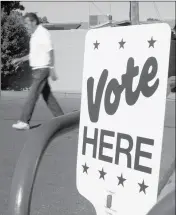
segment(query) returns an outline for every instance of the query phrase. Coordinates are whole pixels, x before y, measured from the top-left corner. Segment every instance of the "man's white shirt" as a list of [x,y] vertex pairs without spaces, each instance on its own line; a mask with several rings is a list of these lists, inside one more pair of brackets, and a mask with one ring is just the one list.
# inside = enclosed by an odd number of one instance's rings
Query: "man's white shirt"
[[30,43],[30,48],[29,59],[30,65],[33,69],[42,68],[47,68],[49,63],[50,63],[50,56],[49,52],[53,49],[52,41],[51,40],[51,36],[48,30],[41,25],[39,25],[36,30],[31,36]]

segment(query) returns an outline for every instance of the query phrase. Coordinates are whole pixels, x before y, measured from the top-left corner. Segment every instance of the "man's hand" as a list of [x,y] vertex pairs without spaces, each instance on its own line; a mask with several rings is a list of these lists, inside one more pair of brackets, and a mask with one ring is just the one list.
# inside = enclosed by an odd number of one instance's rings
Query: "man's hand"
[[26,56],[19,58],[17,58],[13,60],[12,59],[12,63],[11,61],[12,65],[16,65],[15,66],[20,64],[21,63],[22,63],[29,60],[29,55],[26,55]]
[[21,58],[17,58],[13,60],[12,59],[12,63],[11,61],[12,65],[16,65],[21,63],[21,61],[22,63]]
[[50,68],[50,75],[52,80],[54,81],[58,80],[58,78],[55,71],[55,68]]

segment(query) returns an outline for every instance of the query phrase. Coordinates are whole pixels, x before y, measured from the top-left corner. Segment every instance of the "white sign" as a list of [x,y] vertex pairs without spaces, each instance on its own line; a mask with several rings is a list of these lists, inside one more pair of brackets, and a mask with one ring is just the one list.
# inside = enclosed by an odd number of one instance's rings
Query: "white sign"
[[81,111],[77,164],[77,186],[79,193],[93,204],[98,215],[145,215],[156,202],[157,198],[160,164],[164,123],[168,70],[170,49],[171,29],[167,24],[150,24],[145,25],[122,27],[106,28],[91,30],[87,33],[85,44],[84,66],[82,88]]

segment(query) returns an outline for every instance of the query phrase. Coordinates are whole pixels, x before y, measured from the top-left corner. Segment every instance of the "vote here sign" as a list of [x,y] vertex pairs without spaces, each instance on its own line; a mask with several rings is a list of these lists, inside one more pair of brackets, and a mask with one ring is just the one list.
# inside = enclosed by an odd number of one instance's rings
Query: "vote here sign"
[[79,134],[77,165],[77,187],[79,192],[94,205],[97,215],[127,215],[131,214],[140,215],[146,215],[152,206],[156,203],[158,186],[164,122],[167,84],[171,33],[170,27],[166,24],[151,24],[145,25],[96,29],[88,32],[86,37],[85,44],[84,66],[82,86],[81,111]]

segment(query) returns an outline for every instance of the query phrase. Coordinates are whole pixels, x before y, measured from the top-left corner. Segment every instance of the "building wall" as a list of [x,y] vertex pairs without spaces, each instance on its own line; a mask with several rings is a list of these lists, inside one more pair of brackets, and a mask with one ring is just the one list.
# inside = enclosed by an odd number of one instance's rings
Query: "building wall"
[[77,30],[59,31],[55,30],[57,31],[50,31],[52,38],[54,46],[55,52],[55,61],[57,74],[59,78],[59,80],[55,82],[50,81],[52,88],[53,91],[70,92],[81,92],[82,75],[83,71],[84,48],[85,41],[85,37],[87,30]]
[[104,15],[91,15],[90,14],[89,19],[90,26],[94,26],[97,25],[104,23],[108,21],[108,16]]
[[[59,80],[55,82],[50,81],[52,87],[52,91],[58,92],[71,93],[80,93],[81,91],[82,78],[84,58],[84,52],[85,38],[87,31],[83,29],[81,30],[69,30],[57,31],[59,30],[54,31],[54,30],[50,31],[52,38],[55,50],[55,59],[56,69]],[[29,69],[24,68],[25,71],[20,76],[15,75],[8,80],[7,85],[10,86],[5,89],[19,90],[27,88],[30,86],[32,77]],[[170,60],[169,71],[169,77],[175,75],[176,75],[175,60],[176,62],[175,43],[172,39],[171,46]]]
[[[69,93],[80,93],[81,91],[82,76],[83,70],[84,49],[85,37],[87,30],[84,29],[78,30],[52,30],[50,31],[55,51],[55,60],[56,70],[59,80],[54,82],[49,79],[50,83],[51,83],[52,91],[57,91]],[[32,76],[31,71],[28,64],[25,64],[22,72],[18,71],[18,73],[8,77],[4,81],[1,86],[3,90],[23,90],[27,89],[31,86],[32,80]]]
[[[57,73],[59,77],[59,81],[53,82],[50,81],[52,88],[53,91],[67,92],[76,93],[80,93],[81,91],[82,78],[84,58],[84,51],[85,37],[87,30],[70,30],[68,31],[51,31],[51,33],[56,53],[55,57],[56,61],[56,67]],[[170,56],[169,69],[168,76],[176,76],[175,60],[176,62],[175,45],[176,41],[172,39],[171,43]]]

